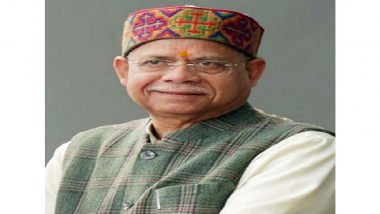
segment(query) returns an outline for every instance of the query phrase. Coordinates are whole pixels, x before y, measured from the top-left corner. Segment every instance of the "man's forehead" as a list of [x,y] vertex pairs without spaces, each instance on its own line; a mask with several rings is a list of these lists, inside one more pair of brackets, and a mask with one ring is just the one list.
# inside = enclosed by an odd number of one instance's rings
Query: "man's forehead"
[[183,57],[198,56],[202,56],[206,55],[211,56],[228,56],[239,55],[240,52],[226,45],[211,41],[202,40],[196,39],[163,39],[149,42],[141,45],[132,51],[129,55],[140,56],[144,56],[159,55],[166,56],[164,55]]

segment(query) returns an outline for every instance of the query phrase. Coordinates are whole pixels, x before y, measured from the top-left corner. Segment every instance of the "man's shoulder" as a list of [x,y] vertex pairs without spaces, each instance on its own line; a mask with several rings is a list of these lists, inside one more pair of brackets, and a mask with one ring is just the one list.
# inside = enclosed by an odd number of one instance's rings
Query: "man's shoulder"
[[294,121],[291,119],[281,116],[265,112],[262,110],[253,106],[247,102],[243,105],[237,109],[230,112],[214,120],[211,120],[205,123],[209,127],[218,129],[222,130],[228,135],[241,135],[241,133],[247,133],[247,135],[254,136],[252,133],[258,134],[265,137],[269,136],[273,137],[278,135],[282,137],[285,136],[290,136],[297,133],[305,131],[319,131],[328,133],[334,136],[334,133],[320,126],[308,123]]
[[144,130],[144,128],[148,122],[150,118],[141,119],[130,121],[125,123],[109,125],[100,126],[95,128],[80,132],[73,137],[70,142],[65,153],[64,163],[65,167],[71,159],[78,156],[95,157],[101,152],[111,146],[121,138],[127,134],[132,132],[129,136],[132,140],[141,136],[136,135],[133,138],[133,135],[136,131],[141,134],[140,130]]
[[313,124],[304,122],[295,121],[286,117],[274,114],[267,113],[260,109],[254,108],[253,107],[253,111],[255,111],[255,117],[260,118],[260,122],[247,125],[247,129],[257,128],[255,127],[258,125],[262,127],[262,131],[270,131],[273,129],[278,129],[279,131],[283,130],[286,132],[288,131],[294,134],[306,131],[315,131],[324,132],[334,136],[335,134],[334,132],[318,125]]

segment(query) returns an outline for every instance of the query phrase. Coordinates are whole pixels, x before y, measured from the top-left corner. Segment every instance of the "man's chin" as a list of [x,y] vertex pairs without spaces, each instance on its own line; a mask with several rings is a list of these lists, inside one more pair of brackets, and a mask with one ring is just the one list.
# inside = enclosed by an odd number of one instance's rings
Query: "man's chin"
[[187,115],[200,114],[203,112],[205,112],[205,107],[199,106],[192,104],[188,104],[184,103],[180,104],[167,103],[169,104],[158,105],[148,110],[151,114],[170,115]]

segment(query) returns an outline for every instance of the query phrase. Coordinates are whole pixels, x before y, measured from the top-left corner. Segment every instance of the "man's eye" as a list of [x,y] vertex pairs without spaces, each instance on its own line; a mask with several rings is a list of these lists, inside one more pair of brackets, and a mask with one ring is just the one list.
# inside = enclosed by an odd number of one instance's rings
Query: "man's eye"
[[225,63],[224,62],[210,61],[202,61],[198,63],[200,66],[207,67],[224,67],[225,65]]
[[207,61],[203,61],[199,63],[200,65],[205,66],[210,66],[211,63],[212,65],[212,62]]
[[143,62],[142,65],[161,65],[167,63],[165,61],[157,60],[147,60]]

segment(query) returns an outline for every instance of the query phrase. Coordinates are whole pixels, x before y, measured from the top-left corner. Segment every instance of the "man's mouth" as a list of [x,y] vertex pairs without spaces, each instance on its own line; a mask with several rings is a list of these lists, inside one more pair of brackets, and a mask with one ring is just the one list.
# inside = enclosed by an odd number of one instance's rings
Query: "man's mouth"
[[171,91],[157,90],[152,91],[155,92],[163,94],[174,95],[191,96],[200,96],[205,95],[205,93],[197,91]]

